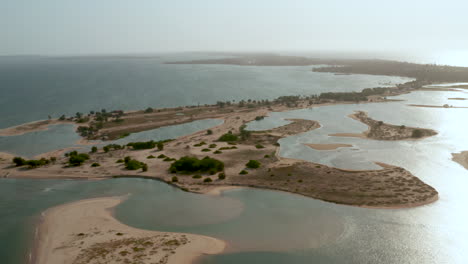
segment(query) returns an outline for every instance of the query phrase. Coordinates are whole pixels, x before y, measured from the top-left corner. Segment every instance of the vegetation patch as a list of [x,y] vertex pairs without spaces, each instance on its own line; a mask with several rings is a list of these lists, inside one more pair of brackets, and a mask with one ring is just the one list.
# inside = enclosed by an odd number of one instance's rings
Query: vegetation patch
[[184,156],[170,165],[169,171],[172,173],[183,173],[187,174],[199,172],[211,172],[215,173],[224,170],[224,163],[214,158],[206,157],[201,160],[195,157]]
[[246,163],[246,167],[249,168],[255,169],[260,167],[261,165],[261,163],[259,161],[255,160],[248,160],[250,161]]

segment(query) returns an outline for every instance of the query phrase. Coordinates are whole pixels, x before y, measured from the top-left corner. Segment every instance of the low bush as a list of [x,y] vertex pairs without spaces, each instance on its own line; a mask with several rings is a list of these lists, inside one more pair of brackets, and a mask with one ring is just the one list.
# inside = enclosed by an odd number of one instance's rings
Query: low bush
[[151,155],[150,155],[146,157],[148,158],[146,159],[152,159],[157,158],[155,156]]
[[217,140],[226,142],[237,141],[238,139],[239,138],[235,135],[231,133],[227,133],[223,135]]
[[226,177],[225,173],[219,173],[218,176],[219,181],[220,180],[224,180]]
[[256,144],[255,147],[258,149],[266,148],[264,146],[260,144]]
[[248,174],[249,173],[245,170],[242,170],[242,172],[241,170],[239,174],[242,175]]
[[208,183],[208,182],[212,182],[212,179],[210,178],[205,178],[203,181],[203,182]]
[[101,165],[98,163],[92,163],[91,167],[98,167]]
[[261,163],[259,161],[255,160],[250,160],[248,161],[250,162],[246,163],[246,167],[249,168],[255,169],[260,167],[261,165]]

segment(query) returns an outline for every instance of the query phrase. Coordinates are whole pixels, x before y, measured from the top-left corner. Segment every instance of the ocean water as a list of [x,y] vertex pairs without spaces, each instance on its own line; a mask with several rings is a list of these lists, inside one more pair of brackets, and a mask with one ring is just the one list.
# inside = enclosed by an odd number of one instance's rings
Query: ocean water
[[412,79],[386,76],[350,75],[338,76],[328,73],[315,73],[311,71],[312,66],[296,67],[268,67],[220,65],[170,65],[163,62],[170,61],[206,58],[207,56],[185,54],[187,55],[167,55],[148,58],[124,57],[71,57],[67,58],[45,57],[36,57],[0,58],[0,129],[31,121],[47,119],[49,115],[56,118],[63,114],[73,115],[77,112],[87,113],[92,110],[135,110],[150,107],[167,107],[213,103],[219,100],[264,99],[272,99],[284,95],[307,95],[333,91],[359,91],[366,88],[406,82]]
[[[186,193],[157,181],[142,179],[114,179],[103,181],[39,180],[0,179],[0,259],[6,263],[21,263],[28,258],[29,246],[35,230],[34,221],[43,209],[74,200],[102,196],[131,194],[130,198],[116,208],[115,214],[119,220],[131,226],[149,229],[203,234],[226,240],[230,245],[226,253],[215,256],[206,256],[198,261],[203,264],[253,263],[467,263],[468,214],[466,208],[468,201],[468,171],[451,160],[451,153],[468,149],[466,138],[467,125],[463,121],[468,113],[468,108],[419,108],[408,104],[448,104],[468,107],[468,102],[449,100],[454,97],[466,97],[466,90],[455,92],[417,92],[399,96],[403,101],[378,104],[361,104],[339,105],[277,113],[272,113],[262,121],[253,121],[247,127],[252,130],[272,128],[287,123],[284,118],[302,118],[320,121],[322,128],[281,140],[280,155],[344,168],[363,169],[377,168],[373,161],[379,161],[404,167],[439,191],[440,200],[432,204],[416,208],[391,210],[358,208],[333,204],[287,193],[253,189],[239,189],[228,191],[217,197]],[[246,78],[237,82],[250,84],[250,89],[257,87],[263,93],[279,93],[326,89],[334,91],[360,90],[376,80],[373,76],[357,76],[370,79],[354,84],[350,76],[310,75],[309,67],[217,67],[206,67],[205,83],[214,82],[227,93],[252,95],[248,90],[237,89],[227,76]],[[388,123],[431,128],[439,132],[436,136],[418,141],[404,141],[392,142],[328,136],[332,133],[349,132],[359,133],[367,129],[364,125],[346,116],[358,110],[367,111],[371,117]],[[118,104],[120,99],[111,100],[113,91],[98,100],[88,93],[88,101],[81,99],[81,107],[89,103],[90,109],[98,109],[104,105]],[[354,146],[330,151],[318,151],[305,147],[303,143],[346,143]],[[16,108],[17,116],[11,123],[30,118],[27,110],[28,104],[9,104]],[[158,130],[132,135],[139,139],[163,137],[174,132]],[[217,124],[214,120],[206,126],[190,125],[177,129],[182,135]],[[201,71],[201,65],[185,65],[187,73]],[[40,137],[53,140],[54,128]],[[142,71],[141,61],[133,61],[136,73]],[[153,69],[155,61],[149,60],[145,67]],[[118,67],[101,62],[102,69]],[[259,85],[268,79],[273,87]],[[213,93],[205,100],[216,100],[217,94]],[[74,58],[77,64],[88,70],[88,66],[79,64],[81,59]],[[61,95],[72,107],[71,98]],[[61,142],[69,141],[66,131]],[[182,78],[179,85],[184,88],[186,79]],[[12,99],[16,98],[14,93],[5,93]],[[14,152],[17,141],[9,145]],[[207,76],[219,76],[216,81]],[[291,77],[284,76],[287,68]],[[32,140],[40,145],[41,139]],[[134,91],[144,92],[137,87]],[[162,61],[162,57],[152,59]],[[177,87],[174,83],[167,87]],[[315,84],[308,83],[315,79]]]

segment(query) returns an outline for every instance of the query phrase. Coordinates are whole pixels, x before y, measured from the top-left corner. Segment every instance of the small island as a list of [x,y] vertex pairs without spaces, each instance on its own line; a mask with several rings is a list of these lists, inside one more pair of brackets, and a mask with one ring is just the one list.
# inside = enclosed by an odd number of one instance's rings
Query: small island
[[361,122],[365,124],[369,127],[367,131],[363,132],[362,134],[344,133],[331,134],[330,136],[348,137],[361,137],[378,140],[410,140],[421,139],[427,137],[433,136],[437,134],[437,132],[431,129],[407,127],[403,125],[398,126],[385,123],[381,121],[378,121],[368,117],[367,112],[359,111],[349,116],[352,118]]

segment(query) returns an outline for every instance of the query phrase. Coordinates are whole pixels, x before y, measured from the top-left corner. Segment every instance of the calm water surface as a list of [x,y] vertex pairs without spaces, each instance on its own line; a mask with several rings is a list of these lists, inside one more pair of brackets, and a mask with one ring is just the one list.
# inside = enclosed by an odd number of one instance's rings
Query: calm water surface
[[329,73],[314,73],[311,66],[299,67],[268,67],[221,65],[177,65],[163,64],[167,61],[198,59],[207,58],[207,56],[186,54],[182,55],[166,55],[149,58],[99,57],[53,58],[46,57],[0,58],[0,128],[3,128],[35,120],[47,119],[48,115],[58,117],[63,114],[73,115],[77,112],[87,113],[92,110],[99,110],[103,108],[110,110],[120,109],[125,110],[143,109],[147,107],[168,107],[214,103],[219,100],[264,99],[272,99],[284,95],[306,95],[332,91],[359,91],[366,88],[406,82],[412,79],[384,76],[354,75],[336,76]]

